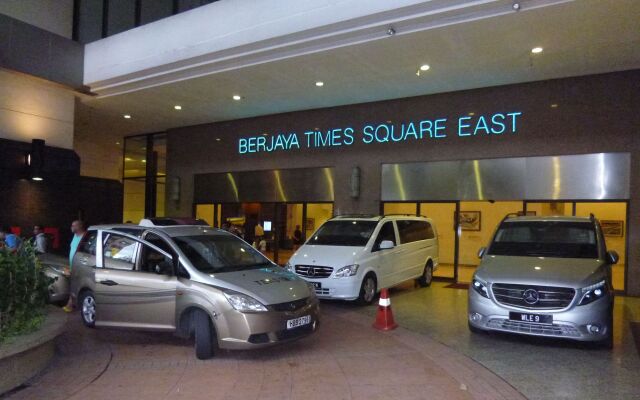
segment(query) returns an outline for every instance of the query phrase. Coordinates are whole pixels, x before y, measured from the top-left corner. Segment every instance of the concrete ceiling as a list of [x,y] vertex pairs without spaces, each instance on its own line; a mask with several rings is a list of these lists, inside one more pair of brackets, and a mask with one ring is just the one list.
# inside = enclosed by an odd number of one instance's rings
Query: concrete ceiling
[[[312,54],[256,65],[104,98],[82,97],[76,120],[78,129],[84,132],[119,138],[127,135],[162,131],[169,128],[293,111],[509,84],[640,68],[640,0],[578,0],[553,6],[407,34]],[[416,77],[417,67],[426,63],[432,66],[430,70]],[[537,46],[545,48],[541,54],[532,54],[531,49]],[[242,101],[232,101],[232,94],[242,95]],[[315,87],[316,80],[325,82],[322,88]],[[176,104],[182,105],[182,111],[173,110]],[[132,119],[124,119],[122,114],[130,114]]]

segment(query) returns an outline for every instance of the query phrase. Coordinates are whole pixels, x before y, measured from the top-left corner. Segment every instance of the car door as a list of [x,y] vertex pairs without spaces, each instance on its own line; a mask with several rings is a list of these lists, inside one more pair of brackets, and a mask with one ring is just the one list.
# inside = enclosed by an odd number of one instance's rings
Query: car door
[[[394,285],[398,278],[398,269],[395,262],[399,253],[397,233],[395,225],[393,221],[387,221],[380,227],[372,248],[372,252],[374,256],[373,263],[376,267],[379,288],[388,287]],[[380,244],[386,240],[394,242],[394,247],[390,249],[380,249]]]
[[71,267],[70,288],[70,292],[73,296],[77,296],[78,292],[81,288],[93,288],[95,267],[96,267],[96,248],[98,233],[94,228],[86,232],[78,246],[77,250],[73,258]]
[[96,325],[128,327],[157,330],[175,330],[175,319],[177,280],[175,275],[173,257],[165,251],[154,245],[129,234],[116,231],[101,231],[102,235],[95,277],[95,291],[97,307],[96,318]]

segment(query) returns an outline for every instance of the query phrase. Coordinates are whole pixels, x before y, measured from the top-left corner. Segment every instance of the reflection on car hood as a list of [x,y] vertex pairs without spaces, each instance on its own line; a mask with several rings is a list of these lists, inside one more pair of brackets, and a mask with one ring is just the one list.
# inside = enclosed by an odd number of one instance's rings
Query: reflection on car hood
[[340,268],[354,263],[354,261],[364,249],[364,247],[338,246],[316,245],[304,245],[292,256],[289,262],[293,265],[309,265],[326,266],[336,268]]
[[208,275],[210,283],[214,285],[219,285],[222,281],[225,287],[244,293],[253,297],[262,303],[266,305],[276,304],[293,301],[309,297],[311,292],[306,282],[282,268],[273,266],[275,267],[219,273]]
[[497,256],[487,255],[482,260],[481,264],[476,273],[480,279],[493,283],[507,283],[557,286],[577,288],[585,287],[606,277],[604,260],[594,259],[556,258],[508,256]]

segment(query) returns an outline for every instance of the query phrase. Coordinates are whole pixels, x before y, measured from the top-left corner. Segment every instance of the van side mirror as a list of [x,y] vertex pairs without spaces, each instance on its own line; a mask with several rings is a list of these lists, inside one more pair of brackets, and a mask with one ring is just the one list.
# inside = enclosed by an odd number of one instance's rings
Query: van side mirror
[[617,264],[619,260],[619,256],[617,252],[615,251],[608,251],[606,254],[606,259],[609,264],[614,265],[612,264]]
[[485,255],[487,248],[485,247],[481,247],[478,252],[477,254],[480,259]]
[[381,250],[391,249],[395,247],[395,244],[390,240],[384,240],[380,243],[379,248]]

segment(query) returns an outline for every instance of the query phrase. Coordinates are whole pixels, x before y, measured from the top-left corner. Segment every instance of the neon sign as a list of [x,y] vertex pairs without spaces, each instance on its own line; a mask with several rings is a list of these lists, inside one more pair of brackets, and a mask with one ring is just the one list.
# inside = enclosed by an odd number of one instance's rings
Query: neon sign
[[252,136],[240,138],[238,142],[238,152],[241,154],[295,150],[305,148],[320,148],[350,146],[358,142],[365,144],[378,143],[392,143],[412,141],[439,140],[454,136],[463,138],[468,137],[494,135],[513,134],[517,133],[519,118],[524,114],[520,112],[507,112],[488,115],[470,116],[463,116],[451,121],[447,118],[429,119],[399,123],[366,124],[359,129],[349,126],[338,127],[325,130],[310,130],[299,134],[295,132],[283,133],[267,136]]

